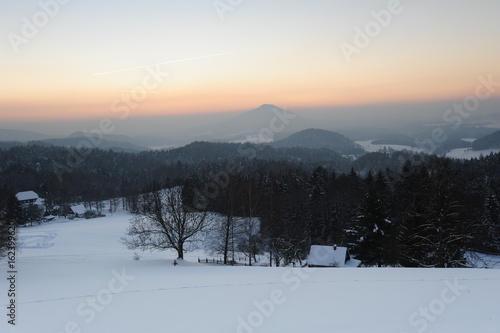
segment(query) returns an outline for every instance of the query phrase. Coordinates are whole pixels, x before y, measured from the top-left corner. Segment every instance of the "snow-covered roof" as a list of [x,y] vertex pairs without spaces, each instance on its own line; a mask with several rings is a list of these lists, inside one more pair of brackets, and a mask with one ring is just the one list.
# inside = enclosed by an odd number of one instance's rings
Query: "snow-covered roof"
[[71,211],[72,209],[73,213],[78,214],[84,214],[86,211],[86,209],[83,204],[78,205],[72,206],[71,207]]
[[35,200],[39,198],[37,194],[33,191],[23,191],[25,192],[20,192],[16,194],[16,197],[18,201]]
[[316,266],[337,267],[344,267],[346,259],[347,249],[346,247],[323,246],[317,245],[312,245],[308,257],[307,261],[308,265]]
[[33,203],[36,205],[43,206],[45,203],[45,199],[39,198]]

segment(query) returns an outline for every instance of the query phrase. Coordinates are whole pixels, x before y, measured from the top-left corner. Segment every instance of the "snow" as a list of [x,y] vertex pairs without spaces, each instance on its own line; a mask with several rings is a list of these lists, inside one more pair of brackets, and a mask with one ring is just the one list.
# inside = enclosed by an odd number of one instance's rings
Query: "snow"
[[71,206],[71,211],[72,209],[73,213],[80,215],[85,214],[86,210],[86,209],[83,204],[78,204],[80,205]]
[[139,253],[140,260],[133,260],[134,252],[126,249],[119,241],[128,226],[130,216],[123,211],[104,218],[67,220],[57,219],[47,224],[19,229],[21,248],[17,251],[16,300],[16,326],[7,324],[7,263],[4,258],[0,263],[0,269],[3,273],[0,282],[0,306],[3,310],[0,321],[0,332],[83,332],[154,333],[158,332],[259,333],[340,332],[344,333],[465,332],[497,333],[500,326],[500,287],[500,269],[415,269],[393,268],[316,268],[222,266],[197,263],[197,257],[207,255],[203,250],[190,253],[174,267],[175,252]]
[[[376,140],[368,140],[364,141],[356,141],[364,150],[370,153],[373,152],[384,152],[384,147],[388,150],[403,151],[405,150],[410,151],[417,153],[424,152],[424,149],[409,146],[401,145],[395,145],[373,144],[371,143]],[[486,156],[493,152],[495,154],[500,152],[500,149],[489,149],[485,150],[475,151],[470,148],[459,148],[449,151],[446,155],[447,157],[459,159],[468,159],[479,158],[481,155]],[[463,140],[467,142],[472,142],[476,140],[472,138],[463,138]]]
[[45,203],[45,199],[39,198],[38,197],[34,203],[33,203],[34,205],[43,206]]
[[467,252],[467,257],[472,266],[480,268],[493,268],[500,269],[500,255],[490,255],[474,252],[469,252],[468,254]]
[[345,262],[347,251],[347,247],[340,247],[326,246],[312,245],[307,259],[307,265],[322,266],[345,267]]
[[367,140],[363,141],[354,141],[359,145],[366,151],[370,153],[375,152],[383,152],[385,147],[388,150],[402,151],[406,150],[407,151],[412,151],[418,153],[423,152],[423,149],[409,146],[405,145],[387,144],[373,144],[372,142],[376,140]]
[[256,144],[263,143],[269,143],[274,141],[274,139],[272,136],[261,134],[258,134],[254,135],[246,135],[245,139],[235,140],[231,141],[231,143],[252,143]]
[[18,201],[35,200],[39,198],[37,194],[33,191],[23,191],[25,192],[20,192],[16,194],[16,197]]
[[474,138],[463,138],[460,140],[467,142],[472,143],[478,139]]
[[495,154],[500,152],[500,149],[491,149],[475,151],[470,148],[457,148],[459,149],[454,149],[447,153],[446,156],[451,158],[462,159],[467,159],[480,158],[482,154],[482,156],[487,156],[491,154],[491,153]]

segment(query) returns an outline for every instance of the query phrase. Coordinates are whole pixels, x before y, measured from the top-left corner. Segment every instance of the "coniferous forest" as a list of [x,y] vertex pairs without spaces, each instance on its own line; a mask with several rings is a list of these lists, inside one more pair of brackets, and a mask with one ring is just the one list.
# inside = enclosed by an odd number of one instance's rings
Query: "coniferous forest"
[[183,203],[186,210],[217,212],[226,216],[259,217],[261,222],[258,241],[254,243],[256,252],[269,252],[275,265],[303,261],[312,244],[346,246],[366,266],[458,267],[467,266],[467,255],[473,251],[500,254],[500,153],[470,160],[455,160],[434,155],[414,154],[407,152],[371,153],[354,160],[325,149],[283,148],[245,144],[195,142],[182,148],[138,153],[124,153],[94,149],[78,149],[30,145],[0,150],[0,219],[16,221],[20,225],[31,222],[14,199],[15,192],[33,190],[46,200],[47,214],[65,214],[64,207],[78,202],[99,211],[103,201],[122,197],[119,204],[133,213],[141,209],[141,197],[152,190],[183,185]]

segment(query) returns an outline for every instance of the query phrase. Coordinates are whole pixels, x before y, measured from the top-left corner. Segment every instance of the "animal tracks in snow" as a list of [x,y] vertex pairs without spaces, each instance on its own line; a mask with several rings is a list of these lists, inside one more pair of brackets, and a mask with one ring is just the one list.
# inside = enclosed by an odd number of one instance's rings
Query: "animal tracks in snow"
[[[206,284],[192,285],[152,288],[144,288],[110,293],[114,295],[139,294],[165,292],[180,290],[198,289],[227,288],[269,286],[285,286],[286,283],[278,281],[264,281],[260,282],[233,283],[219,284]],[[346,283],[352,282],[356,283],[367,282],[429,282],[446,281],[446,279],[440,278],[434,279],[376,279],[354,280],[321,280],[303,281],[307,284],[323,284]],[[31,304],[40,303],[55,302],[86,298],[96,296],[93,294],[83,294],[65,297],[27,301],[19,304]],[[458,281],[499,281],[500,278],[463,278]]]

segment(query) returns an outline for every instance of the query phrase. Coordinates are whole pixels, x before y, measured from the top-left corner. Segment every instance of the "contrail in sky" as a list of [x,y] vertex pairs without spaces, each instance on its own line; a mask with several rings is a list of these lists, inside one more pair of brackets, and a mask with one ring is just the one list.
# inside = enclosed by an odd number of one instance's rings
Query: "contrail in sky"
[[138,69],[146,68],[148,67],[160,65],[178,63],[185,62],[197,60],[214,57],[232,54],[232,52],[224,52],[226,53],[221,53],[209,55],[200,56],[191,58],[182,59],[169,61],[158,63],[153,64],[134,67],[116,70],[97,73],[94,73],[93,76],[103,75],[108,74],[127,71]]
[[[157,94],[161,92],[155,91],[150,91],[142,90],[139,92],[144,93],[153,94]],[[110,92],[107,90],[101,90],[93,89],[89,89],[85,91],[103,92]],[[123,90],[118,92],[136,93],[138,91],[134,90]]]

